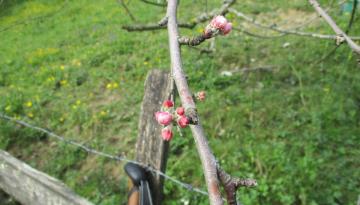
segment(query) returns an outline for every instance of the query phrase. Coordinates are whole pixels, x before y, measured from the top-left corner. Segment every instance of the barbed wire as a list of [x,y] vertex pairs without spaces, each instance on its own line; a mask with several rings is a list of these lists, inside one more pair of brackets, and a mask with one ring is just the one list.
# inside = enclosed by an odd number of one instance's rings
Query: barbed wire
[[13,118],[2,113],[0,113],[0,118],[26,127],[46,134],[53,138],[63,142],[70,145],[77,147],[87,152],[92,154],[110,159],[119,162],[123,161],[124,162],[129,162],[143,167],[148,171],[155,173],[167,180],[168,180],[189,191],[195,192],[204,195],[208,196],[208,192],[204,191],[199,188],[195,187],[188,183],[183,182],[168,175],[143,163],[120,156],[116,156],[100,151],[94,149],[84,145],[80,143],[66,138],[62,136],[56,134],[46,129],[32,125],[24,121]]

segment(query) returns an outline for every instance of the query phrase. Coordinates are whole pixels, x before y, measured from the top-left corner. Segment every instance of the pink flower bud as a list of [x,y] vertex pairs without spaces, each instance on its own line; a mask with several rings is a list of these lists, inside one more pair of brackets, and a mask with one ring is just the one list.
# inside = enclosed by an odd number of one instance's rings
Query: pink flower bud
[[213,27],[221,30],[225,28],[226,24],[228,23],[225,17],[220,15],[215,17],[214,17],[210,23],[211,26]]
[[200,101],[204,101],[206,97],[206,92],[205,91],[201,91],[197,93],[196,94],[196,98]]
[[190,122],[188,118],[185,116],[181,116],[177,123],[178,123],[178,125],[182,128],[188,127],[187,126]]
[[183,116],[185,113],[185,109],[183,107],[179,107],[176,109],[176,113],[181,116]]
[[172,139],[173,134],[171,130],[172,129],[167,128],[163,128],[161,133],[162,137],[165,141],[168,141]]
[[156,112],[155,115],[155,117],[158,123],[162,125],[166,125],[165,126],[170,124],[172,120],[173,119],[171,114],[167,112]]
[[170,100],[166,100],[165,102],[164,100],[163,106],[167,108],[173,107],[174,103]]
[[232,23],[227,23],[222,31],[222,34],[225,35],[229,33],[232,29]]

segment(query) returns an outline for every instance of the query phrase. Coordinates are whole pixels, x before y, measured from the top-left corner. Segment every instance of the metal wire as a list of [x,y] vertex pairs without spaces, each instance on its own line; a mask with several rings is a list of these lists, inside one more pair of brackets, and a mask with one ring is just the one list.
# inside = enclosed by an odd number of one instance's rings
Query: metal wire
[[11,117],[4,114],[0,113],[0,118],[29,128],[44,133],[53,138],[57,140],[61,141],[65,143],[79,148],[89,153],[99,156],[103,157],[120,162],[121,161],[133,163],[143,167],[147,170],[159,175],[165,179],[168,180],[189,191],[195,192],[204,195],[208,196],[207,192],[196,187],[193,187],[191,184],[182,182],[160,171],[142,163],[134,160],[131,160],[121,156],[116,156],[100,151],[93,149],[73,140],[67,139],[48,130],[43,128],[32,125],[28,123]]

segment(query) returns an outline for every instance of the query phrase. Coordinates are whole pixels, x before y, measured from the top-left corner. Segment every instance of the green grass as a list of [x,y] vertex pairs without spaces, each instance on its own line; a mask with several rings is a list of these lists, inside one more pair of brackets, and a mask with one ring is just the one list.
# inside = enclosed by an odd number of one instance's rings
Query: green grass
[[[250,37],[238,32],[233,32],[227,37],[216,38],[216,52],[208,55],[186,47],[182,48],[183,63],[192,91],[207,90],[208,96],[206,101],[197,105],[210,145],[222,166],[233,175],[241,177],[252,177],[258,180],[259,186],[253,189],[242,189],[238,193],[243,204],[356,204],[360,190],[359,178],[360,138],[360,75],[357,58],[346,45],[342,45],[336,52],[324,61],[316,62],[334,48],[333,41],[292,36],[270,39],[261,39]],[[143,95],[143,85],[147,72],[153,68],[168,69],[170,64],[166,30],[141,33],[129,33],[121,29],[122,25],[133,23],[117,1],[86,1],[34,0],[12,2],[6,1],[0,7],[0,112],[49,129],[57,133],[114,155],[121,154],[133,158],[141,100]],[[59,143],[43,134],[0,120],[0,147],[8,151],[36,168],[60,179],[78,193],[96,204],[126,204],[126,177],[121,169],[123,165],[87,154],[70,146]],[[205,189],[203,175],[195,146],[189,130],[185,130],[184,137],[176,135],[171,143],[171,152],[166,172],[170,175]],[[250,15],[258,15],[267,22],[272,22],[260,16],[276,17],[291,10],[312,16],[313,11],[306,1],[239,1],[234,7]],[[208,204],[206,197],[182,189],[170,182],[165,183],[165,204],[178,204],[188,200],[192,204]],[[129,7],[140,23],[157,22],[165,14],[165,9],[149,6],[141,2],[131,1]],[[181,20],[192,19],[198,13],[205,11],[202,1],[181,1],[178,15]],[[255,66],[272,65],[274,73],[237,73],[230,77],[221,76],[220,71]],[[330,13],[342,28],[346,28],[350,14],[340,12],[340,7],[335,7]],[[306,31],[331,34],[331,30],[323,21],[316,21]],[[205,25],[199,25],[193,31],[181,30],[182,34],[195,35]],[[209,9],[219,7],[222,2],[213,0],[209,4]],[[354,22],[351,34],[356,35],[360,25]],[[237,26],[243,21],[228,15]],[[282,48],[285,42],[290,42],[290,47]],[[286,17],[301,19],[302,15]]]

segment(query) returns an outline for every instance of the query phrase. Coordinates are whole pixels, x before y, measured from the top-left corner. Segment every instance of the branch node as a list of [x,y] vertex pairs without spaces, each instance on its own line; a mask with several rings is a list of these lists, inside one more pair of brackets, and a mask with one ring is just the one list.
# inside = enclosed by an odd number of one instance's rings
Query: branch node
[[337,36],[336,34],[335,41],[337,46],[341,45],[344,41],[345,43],[345,39],[344,36],[342,34],[338,34]]
[[185,115],[189,118],[190,124],[195,125],[197,125],[199,122],[199,120],[196,108],[188,108],[187,110],[186,108]]
[[243,179],[235,178],[230,175],[223,170],[220,166],[221,165],[217,164],[217,168],[218,176],[220,180],[224,187],[225,193],[226,191],[227,200],[228,204],[231,205],[236,205],[238,204],[236,200],[236,192],[239,187],[252,187],[257,186],[257,184],[256,180],[252,179]]
[[158,23],[159,26],[161,27],[166,26],[166,25],[168,21],[168,16],[165,16],[165,17],[161,19]]

